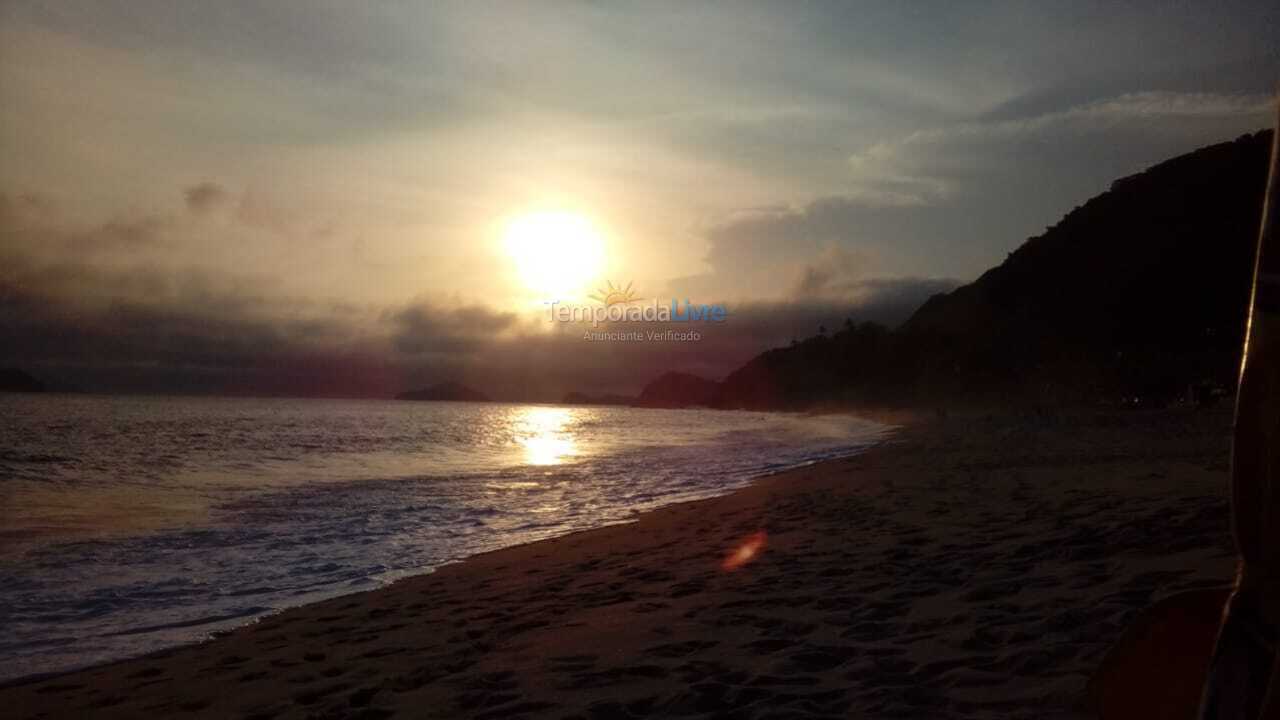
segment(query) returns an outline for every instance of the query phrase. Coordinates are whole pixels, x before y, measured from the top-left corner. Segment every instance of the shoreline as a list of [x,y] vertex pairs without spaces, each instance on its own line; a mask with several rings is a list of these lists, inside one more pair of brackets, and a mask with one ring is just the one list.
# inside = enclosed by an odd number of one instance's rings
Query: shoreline
[[[804,710],[811,714],[955,713],[975,717],[1080,713],[1087,671],[1135,612],[1162,594],[1226,581],[1233,561],[1225,529],[1225,416],[1171,411],[1033,423],[1005,418],[935,420],[904,427],[862,453],[766,475],[726,495],[665,506],[625,522],[475,555],[381,587],[283,610],[209,640],[69,672],[0,682],[0,697],[22,717],[167,715],[206,717],[392,717],[407,712],[443,717],[666,716],[733,708],[738,715]],[[736,569],[725,564],[750,543],[759,551]]]
[[[590,535],[596,532],[635,525],[649,515],[661,512],[670,508],[714,502],[748,490],[763,482],[840,462],[864,454],[891,442],[894,433],[904,430],[905,426],[888,426],[885,439],[847,455],[811,461],[795,467],[776,470],[756,476],[748,480],[748,484],[711,497],[679,501],[640,513],[631,519],[608,523],[597,527],[570,531],[563,534],[516,544],[467,556],[418,572],[400,577],[386,584],[371,588],[347,592],[297,605],[280,608],[230,628],[212,631],[206,639],[183,643],[137,655],[66,669],[0,680],[0,692],[15,687],[50,681],[82,673],[91,673],[123,664],[167,657],[178,651],[206,646],[267,620],[295,611],[310,609],[324,604],[380,593],[402,583],[410,583],[434,576],[443,570],[492,555],[564,540],[573,537]],[[835,411],[826,414],[852,414]]]
[[[467,562],[473,558],[534,544],[553,541],[571,536],[603,529],[634,524],[645,515],[674,506],[715,500],[744,490],[769,478],[860,455],[889,441],[916,414],[905,411],[874,411],[859,414],[845,409],[814,413],[792,413],[799,415],[845,415],[882,425],[880,437],[868,445],[844,454],[812,460],[790,467],[772,469],[743,480],[744,484],[707,497],[681,500],[634,514],[628,519],[611,521],[593,528],[569,530],[557,535],[523,542],[456,558],[434,566],[420,569],[368,588],[352,590],[340,590],[335,594],[306,601],[300,604],[282,606],[264,614],[243,616],[248,620],[209,631],[203,638],[177,643],[138,654],[119,657],[77,666],[0,679],[0,689],[52,680],[72,674],[93,671],[123,663],[142,660],[179,649],[202,646],[242,629],[287,612],[349,597],[378,592],[399,583],[431,576],[444,568]],[[191,624],[216,624],[219,619],[206,621],[194,620]]]

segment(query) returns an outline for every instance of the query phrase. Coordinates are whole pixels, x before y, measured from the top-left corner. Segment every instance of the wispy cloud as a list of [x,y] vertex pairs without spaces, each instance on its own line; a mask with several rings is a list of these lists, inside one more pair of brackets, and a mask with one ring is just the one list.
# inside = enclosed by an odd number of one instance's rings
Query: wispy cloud
[[1008,119],[964,122],[910,133],[897,139],[878,142],[850,156],[848,162],[860,192],[907,198],[918,205],[944,200],[962,187],[961,181],[975,169],[1001,162],[1017,162],[1020,153],[1025,170],[1031,171],[1031,160],[1053,146],[1077,150],[1120,145],[1131,140],[1125,135],[1140,134],[1150,139],[1171,134],[1212,137],[1215,129],[1264,127],[1276,101],[1264,94],[1227,94],[1150,91],[1129,93],[1035,115]]

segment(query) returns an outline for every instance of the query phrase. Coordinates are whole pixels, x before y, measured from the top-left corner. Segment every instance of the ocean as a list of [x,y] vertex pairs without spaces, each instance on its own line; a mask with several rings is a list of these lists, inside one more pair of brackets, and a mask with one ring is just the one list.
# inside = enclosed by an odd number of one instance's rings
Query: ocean
[[383,401],[0,394],[0,628],[0,679],[71,669],[199,640],[273,611],[377,586],[482,552],[633,519],[634,515],[663,505],[724,494],[764,474],[857,452],[881,440],[892,428],[850,416],[541,405]]

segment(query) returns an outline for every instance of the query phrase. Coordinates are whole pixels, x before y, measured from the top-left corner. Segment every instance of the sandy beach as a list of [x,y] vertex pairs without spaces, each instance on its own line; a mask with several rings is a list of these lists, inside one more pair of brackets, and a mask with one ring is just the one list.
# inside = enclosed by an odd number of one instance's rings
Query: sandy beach
[[775,475],[725,497],[667,507],[629,523],[490,553],[381,589],[286,611],[206,643],[47,679],[0,687],[6,717],[389,718],[889,717],[1042,718],[1089,717],[1084,686],[1102,655],[1137,611],[1171,592],[1227,584],[1233,567],[1226,498],[1230,414],[1225,410],[1078,414],[1051,417],[957,416],[912,423],[866,454]]

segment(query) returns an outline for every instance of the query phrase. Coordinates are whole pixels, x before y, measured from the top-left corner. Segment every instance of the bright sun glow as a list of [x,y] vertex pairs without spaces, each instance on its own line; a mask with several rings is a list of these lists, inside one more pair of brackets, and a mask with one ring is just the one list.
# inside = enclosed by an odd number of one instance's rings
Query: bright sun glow
[[523,446],[525,453],[525,461],[531,465],[557,465],[567,461],[579,453],[572,430],[570,426],[575,412],[564,408],[530,407],[520,409],[516,424],[518,429],[517,441]]
[[506,251],[513,260],[522,280],[529,289],[546,299],[557,299],[577,293],[600,274],[604,258],[604,244],[600,235],[586,218],[572,213],[547,212],[524,215],[516,218],[508,224],[503,238]]

